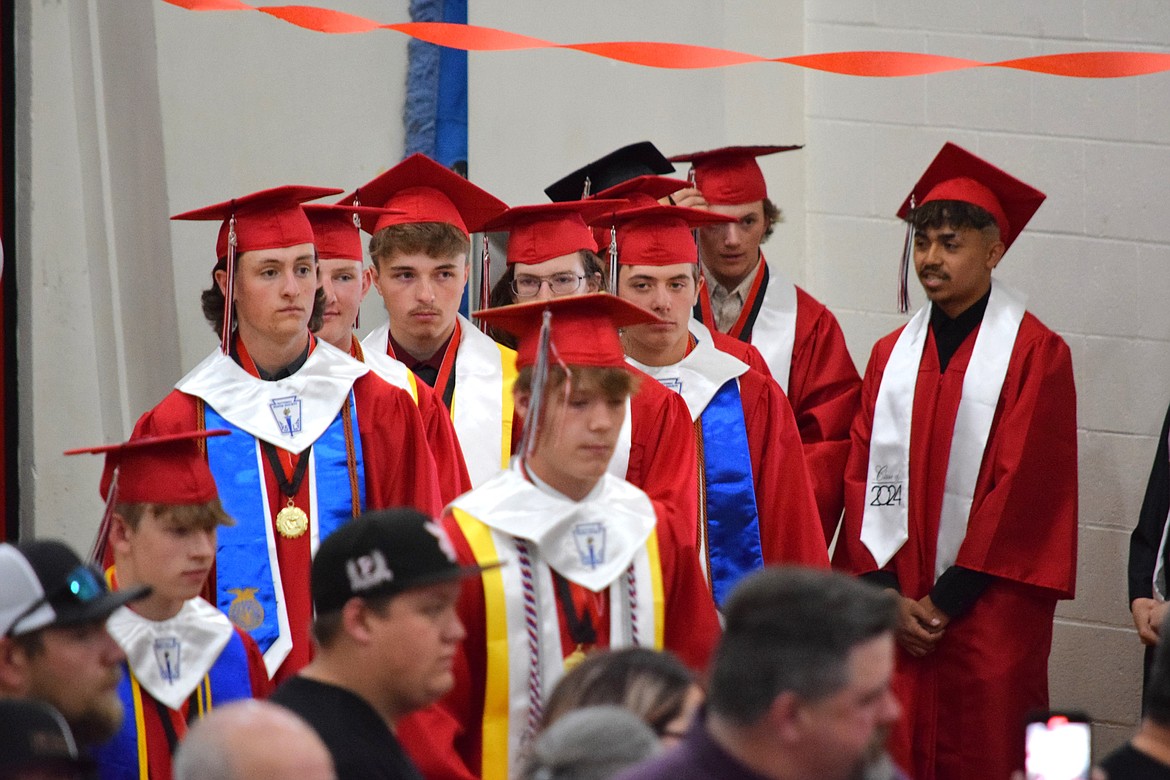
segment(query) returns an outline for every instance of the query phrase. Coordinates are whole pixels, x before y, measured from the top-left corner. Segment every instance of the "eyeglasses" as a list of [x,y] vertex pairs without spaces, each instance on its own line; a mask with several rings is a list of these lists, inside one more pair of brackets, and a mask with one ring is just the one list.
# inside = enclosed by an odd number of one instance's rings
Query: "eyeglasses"
[[550,291],[553,295],[563,295],[577,292],[586,276],[565,272],[545,276],[521,275],[515,276],[511,285],[513,292],[519,297],[525,298],[537,296],[543,284],[548,283]]
[[6,630],[4,636],[9,638],[20,623],[43,606],[55,599],[68,596],[78,603],[87,603],[100,597],[107,592],[103,576],[88,565],[80,565],[70,572],[62,585],[38,599],[15,618]]

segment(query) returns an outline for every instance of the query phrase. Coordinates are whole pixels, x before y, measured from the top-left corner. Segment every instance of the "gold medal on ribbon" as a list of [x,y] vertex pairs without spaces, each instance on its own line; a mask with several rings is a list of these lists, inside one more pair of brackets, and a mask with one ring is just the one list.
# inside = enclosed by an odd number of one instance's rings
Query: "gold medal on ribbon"
[[294,539],[300,537],[307,531],[309,519],[306,513],[294,504],[293,500],[290,498],[287,505],[278,512],[275,519],[277,531],[285,538]]
[[563,660],[564,669],[566,673],[570,671],[586,659],[586,654],[583,649],[582,645],[578,644],[575,650]]

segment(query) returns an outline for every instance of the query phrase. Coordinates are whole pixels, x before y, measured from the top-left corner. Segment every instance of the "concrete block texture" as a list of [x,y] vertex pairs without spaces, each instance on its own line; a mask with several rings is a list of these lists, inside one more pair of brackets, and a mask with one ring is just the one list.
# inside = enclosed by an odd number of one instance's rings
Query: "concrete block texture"
[[1127,585],[1125,574],[1129,539],[1128,531],[1109,528],[1082,527],[1079,534],[1079,550],[1077,580],[1077,599],[1060,602],[1057,609],[1058,618],[1125,629],[1133,628],[1128,608]]
[[1140,704],[1143,648],[1134,631],[1058,619],[1054,628],[1053,646],[1049,661],[1050,701],[1053,709],[1074,709],[1086,712],[1096,722],[1126,727],[1134,727],[1140,716]]

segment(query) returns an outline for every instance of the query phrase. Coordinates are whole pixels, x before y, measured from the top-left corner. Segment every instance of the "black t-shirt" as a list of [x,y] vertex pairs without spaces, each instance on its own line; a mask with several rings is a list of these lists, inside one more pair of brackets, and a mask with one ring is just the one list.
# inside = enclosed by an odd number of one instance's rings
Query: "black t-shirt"
[[420,773],[403,751],[400,744],[385,722],[367,702],[349,690],[296,675],[284,682],[272,695],[269,700],[291,710],[306,720],[321,737],[332,756],[338,780],[423,780]]
[[1107,774],[1109,780],[1170,780],[1170,767],[1155,760],[1133,748],[1131,744],[1127,744],[1107,756],[1100,764]]

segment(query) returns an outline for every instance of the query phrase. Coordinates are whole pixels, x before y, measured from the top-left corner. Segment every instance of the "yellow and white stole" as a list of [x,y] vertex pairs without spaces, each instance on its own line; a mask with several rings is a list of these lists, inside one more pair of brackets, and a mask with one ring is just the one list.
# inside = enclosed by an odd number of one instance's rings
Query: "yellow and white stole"
[[[501,561],[504,565],[481,574],[485,598],[486,662],[481,769],[483,780],[505,780],[540,718],[543,699],[565,672],[564,659],[552,570],[595,593],[609,588],[610,647],[643,646],[659,649],[663,646],[665,597],[653,506],[643,491],[607,473],[586,500],[576,502],[531,484],[515,466],[455,501],[450,508],[477,561]],[[592,544],[587,566],[583,545],[588,534]]]

